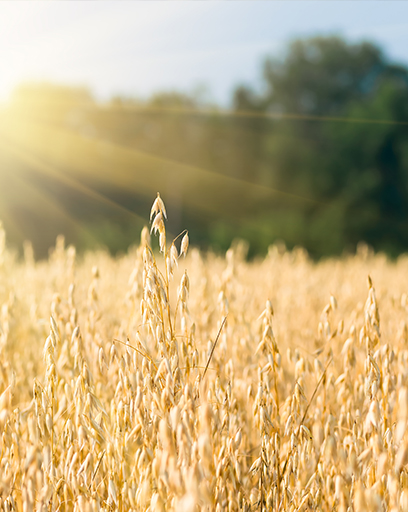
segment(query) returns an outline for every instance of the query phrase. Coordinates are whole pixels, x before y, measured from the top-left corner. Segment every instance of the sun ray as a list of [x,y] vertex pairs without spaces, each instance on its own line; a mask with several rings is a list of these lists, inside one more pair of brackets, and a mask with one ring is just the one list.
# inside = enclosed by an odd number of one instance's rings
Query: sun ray
[[161,106],[139,105],[128,105],[124,104],[119,106],[115,105],[98,105],[98,111],[109,113],[113,111],[118,112],[141,113],[153,113],[166,114],[189,115],[240,118],[256,118],[280,121],[290,120],[291,121],[310,121],[323,122],[346,123],[373,124],[399,125],[408,126],[408,121],[399,121],[390,119],[362,118],[322,115],[312,115],[293,113],[262,111],[240,109],[206,108],[171,107]]
[[59,170],[55,167],[47,163],[25,147],[18,146],[0,132],[0,139],[7,140],[7,150],[13,153],[16,157],[32,167],[36,171],[46,176],[52,177],[65,185],[82,194],[86,197],[94,199],[125,214],[144,222],[145,219],[133,211],[117,202],[112,200],[101,193],[82,183],[76,179]]
[[26,117],[13,116],[7,122],[3,121],[0,125],[0,131],[6,132],[10,138],[20,146],[25,148],[50,165],[59,168],[68,178],[95,183],[99,187],[116,188],[149,197],[156,192],[158,184],[166,184],[168,189],[181,187],[184,202],[200,211],[216,214],[228,203],[231,217],[242,208],[245,201],[264,201],[278,198],[291,201],[301,201],[307,204],[322,204],[313,199],[286,192],[267,186],[246,181],[241,178],[224,175],[207,169],[181,163],[132,148],[124,147],[111,141],[84,137],[70,129],[50,126],[43,122],[30,120]]
[[[92,233],[87,227],[79,222],[68,213],[55,198],[48,194],[39,186],[27,179],[23,172],[20,174],[15,172],[13,176],[18,198],[12,197],[7,204],[2,206],[1,214],[7,224],[12,230],[16,237],[22,241],[27,238],[27,231],[16,218],[10,210],[20,210],[24,216],[24,210],[28,197],[32,203],[38,205],[37,212],[25,212],[25,214],[36,217],[51,218],[56,221],[61,225],[66,225],[72,230],[90,239],[92,243],[96,244],[97,242]],[[15,148],[10,143],[0,136],[0,148],[3,154],[8,153],[24,164],[38,169],[40,164],[21,150]],[[36,235],[45,226],[38,226]]]

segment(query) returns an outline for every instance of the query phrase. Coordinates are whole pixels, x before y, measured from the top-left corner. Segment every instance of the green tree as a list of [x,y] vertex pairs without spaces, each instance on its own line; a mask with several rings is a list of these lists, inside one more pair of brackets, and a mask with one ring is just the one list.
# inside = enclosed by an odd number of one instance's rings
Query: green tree
[[[377,249],[393,253],[408,249],[407,227],[408,222],[407,152],[405,145],[408,129],[401,121],[408,121],[408,69],[391,63],[378,46],[367,42],[352,44],[338,37],[320,37],[292,42],[281,60],[267,59],[264,66],[264,93],[257,95],[248,88],[236,89],[236,105],[281,115],[281,119],[272,123],[271,129],[264,131],[257,172],[262,183],[285,192],[289,195],[269,204],[262,204],[262,222],[269,226],[269,237],[281,237],[290,245],[303,244],[316,256],[340,252],[345,248],[351,248],[360,240],[365,240]],[[390,123],[377,123],[386,119]]]

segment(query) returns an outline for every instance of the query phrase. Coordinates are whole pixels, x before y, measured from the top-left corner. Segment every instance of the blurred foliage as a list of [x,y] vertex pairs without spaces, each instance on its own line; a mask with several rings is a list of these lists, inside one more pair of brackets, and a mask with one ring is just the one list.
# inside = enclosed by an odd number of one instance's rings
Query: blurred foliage
[[[271,206],[270,211],[277,214],[275,223],[269,218],[267,222],[273,232],[279,232],[283,217],[293,218],[279,235],[291,245],[300,243],[317,256],[336,253],[355,247],[359,240],[364,240],[378,250],[383,250],[394,255],[408,249],[407,210],[408,147],[404,143],[408,133],[408,69],[390,63],[377,46],[370,43],[349,44],[340,38],[332,37],[293,41],[282,61],[267,60],[264,67],[265,93],[257,96],[249,89],[241,88],[235,96],[236,108],[260,109],[281,114],[283,119],[270,130],[265,130],[256,173],[261,181],[267,185],[315,200],[288,206],[284,204]],[[296,113],[300,119],[285,118],[285,114]],[[351,122],[340,122],[332,118],[346,118]]]
[[192,243],[224,249],[237,237],[250,241],[250,254],[262,253],[279,238],[289,246],[302,245],[316,258],[354,249],[360,240],[392,255],[408,250],[408,147],[404,143],[408,134],[408,68],[392,64],[377,45],[366,42],[351,44],[337,36],[293,41],[281,59],[266,59],[262,81],[252,87],[239,86],[234,90],[232,111],[225,112],[211,102],[206,91],[200,90],[188,95],[176,91],[157,93],[148,101],[116,96],[107,104],[96,103],[88,89],[42,84],[25,84],[16,89],[11,106],[3,111],[0,120],[0,214],[13,242],[20,244],[26,238],[32,239],[37,254],[43,257],[59,232],[83,249],[102,244],[114,252],[124,250],[138,239],[138,232],[146,221],[145,212],[157,191],[161,192],[170,212],[169,229],[177,235],[183,225],[189,227]]

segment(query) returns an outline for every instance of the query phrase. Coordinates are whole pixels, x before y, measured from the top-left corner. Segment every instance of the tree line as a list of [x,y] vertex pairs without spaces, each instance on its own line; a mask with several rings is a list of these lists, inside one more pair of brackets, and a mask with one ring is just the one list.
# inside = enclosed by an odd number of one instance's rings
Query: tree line
[[[122,162],[146,155],[152,179],[151,188],[167,191],[173,216],[170,226],[176,233],[179,226],[190,226],[192,243],[226,249],[235,237],[250,241],[251,254],[264,253],[270,244],[282,239],[288,247],[304,246],[315,258],[354,250],[359,241],[364,241],[374,248],[395,256],[408,248],[408,67],[392,62],[377,44],[369,42],[351,43],[339,37],[317,37],[293,41],[280,58],[266,58],[258,84],[236,86],[231,102],[233,106],[227,113],[215,105],[204,104],[201,97],[172,91],[156,94],[146,102],[118,96],[105,105],[98,104],[87,89],[27,84],[16,89],[13,100],[14,115],[88,140],[98,140],[99,153],[104,150],[118,170],[122,164],[124,181],[117,183],[102,178],[102,173],[76,173],[81,187],[59,180],[50,172],[47,179],[38,177],[37,182],[50,191],[66,214],[75,220],[74,227],[61,226],[81,248],[94,243],[106,244],[112,251],[125,250],[141,225],[146,206],[151,201],[148,176],[137,182],[143,171]],[[40,155],[33,143],[30,151],[53,165],[58,161],[44,152]],[[87,155],[84,170],[97,161],[90,148]],[[132,178],[133,187],[124,187],[126,171]],[[35,229],[26,234],[22,228],[19,237],[35,238]],[[44,252],[48,239],[37,243],[39,253]],[[75,231],[77,224],[90,227],[84,232]],[[84,202],[86,190],[94,192]],[[68,163],[62,172],[71,175]],[[35,179],[26,171],[24,180]],[[155,172],[162,183],[154,183]],[[20,135],[19,148],[25,144]],[[25,167],[33,165],[26,158]],[[85,234],[94,233],[92,240]],[[14,164],[8,159],[8,168]]]

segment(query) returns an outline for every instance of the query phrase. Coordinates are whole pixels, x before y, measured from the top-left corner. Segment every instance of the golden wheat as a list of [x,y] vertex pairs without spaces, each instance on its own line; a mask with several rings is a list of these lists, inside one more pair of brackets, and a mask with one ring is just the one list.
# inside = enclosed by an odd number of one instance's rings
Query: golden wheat
[[158,250],[152,250],[149,230],[143,229],[140,245],[123,257],[113,258],[104,252],[92,252],[78,259],[73,247],[66,248],[61,236],[47,262],[35,262],[30,244],[25,244],[25,259],[22,263],[4,245],[4,231],[0,232],[0,394],[0,500],[1,510],[43,511],[175,511],[180,512],[273,510],[408,511],[408,297],[408,257],[402,256],[395,264],[361,246],[356,256],[313,263],[302,250],[286,251],[279,246],[271,247],[266,259],[246,263],[244,244],[236,244],[224,257],[189,249],[187,232],[168,244],[165,225],[167,214],[159,194],[151,210],[151,231],[158,235]]

